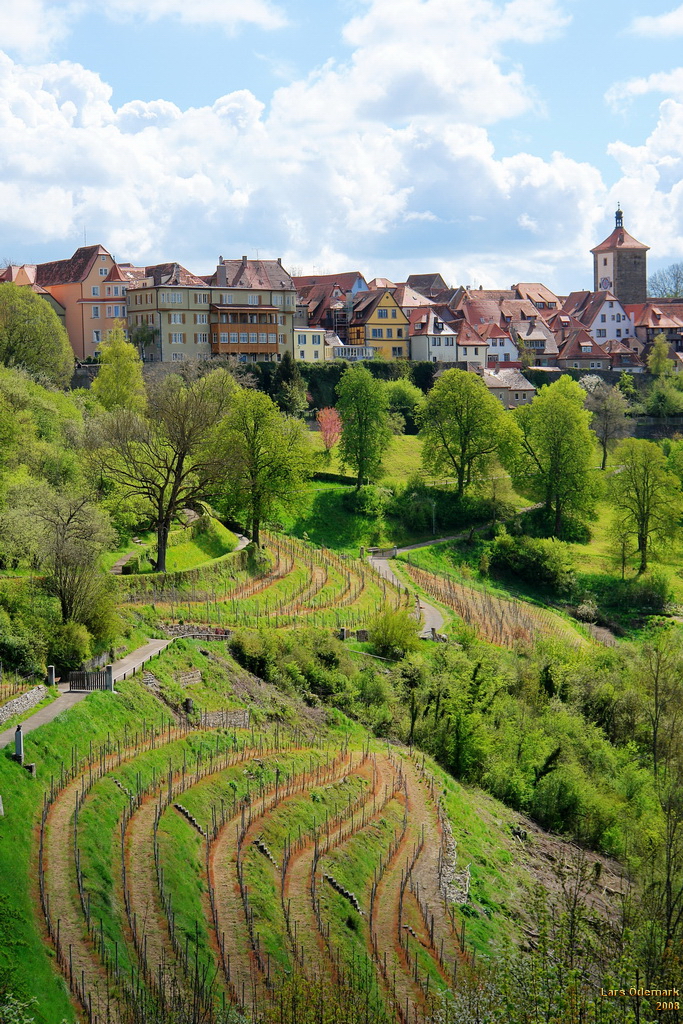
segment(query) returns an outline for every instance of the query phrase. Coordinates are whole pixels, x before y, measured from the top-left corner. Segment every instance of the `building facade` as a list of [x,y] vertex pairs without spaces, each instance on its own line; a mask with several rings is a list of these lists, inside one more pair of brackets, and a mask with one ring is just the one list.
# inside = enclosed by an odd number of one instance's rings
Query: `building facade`
[[603,242],[591,250],[594,260],[594,291],[611,291],[621,303],[644,303],[647,298],[647,253],[649,247],[638,241],[626,231],[623,225],[623,211],[618,207],[615,216],[615,229]]

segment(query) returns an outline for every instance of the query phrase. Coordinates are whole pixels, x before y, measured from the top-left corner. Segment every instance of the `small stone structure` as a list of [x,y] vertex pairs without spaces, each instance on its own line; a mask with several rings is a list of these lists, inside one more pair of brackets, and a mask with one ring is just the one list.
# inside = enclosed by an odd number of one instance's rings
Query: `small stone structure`
[[195,684],[200,684],[202,680],[201,670],[192,670],[184,672],[176,673],[175,680],[180,686],[184,687]]
[[12,717],[32,709],[45,697],[48,692],[46,686],[41,684],[35,687],[23,694],[9,701],[0,708],[0,725]]

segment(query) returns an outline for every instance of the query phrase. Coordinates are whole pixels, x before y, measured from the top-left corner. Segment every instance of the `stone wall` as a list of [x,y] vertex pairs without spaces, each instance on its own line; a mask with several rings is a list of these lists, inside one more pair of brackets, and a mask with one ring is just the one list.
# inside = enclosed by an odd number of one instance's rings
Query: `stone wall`
[[47,687],[43,685],[35,687],[23,694],[11,700],[0,708],[0,723],[3,723],[13,716],[21,714],[35,707],[47,694]]

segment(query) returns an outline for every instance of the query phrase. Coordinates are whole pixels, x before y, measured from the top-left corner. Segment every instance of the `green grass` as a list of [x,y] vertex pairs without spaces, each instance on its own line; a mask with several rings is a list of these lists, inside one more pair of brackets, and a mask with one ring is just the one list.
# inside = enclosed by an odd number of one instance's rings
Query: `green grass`
[[[422,444],[417,435],[394,435],[383,459],[381,482],[393,483],[402,482],[416,473],[422,473]],[[335,473],[353,476],[353,471],[340,465],[337,446],[333,449],[329,461],[325,459],[321,433],[312,430],[310,434],[314,449],[320,453],[318,467],[321,472]]]

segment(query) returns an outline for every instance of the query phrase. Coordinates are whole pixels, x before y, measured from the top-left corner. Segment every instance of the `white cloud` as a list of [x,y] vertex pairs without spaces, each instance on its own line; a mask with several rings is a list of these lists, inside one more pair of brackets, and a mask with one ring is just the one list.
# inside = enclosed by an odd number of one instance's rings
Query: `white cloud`
[[683,35],[683,4],[679,7],[662,15],[636,17],[629,26],[629,31],[641,36],[670,38],[670,37]]
[[156,21],[166,18],[175,18],[185,24],[194,25],[219,25],[231,35],[244,24],[252,24],[264,29],[277,29],[287,23],[282,9],[268,0],[117,0],[114,4],[105,6],[106,13],[113,18],[140,18],[150,21]]
[[[0,231],[23,242],[57,240],[66,254],[81,241],[84,226],[91,241],[101,241],[120,258],[143,262],[177,260],[197,272],[211,271],[218,253],[280,255],[294,265],[350,265],[399,280],[406,272],[443,267],[452,281],[542,279],[555,286],[556,269],[566,260],[590,274],[590,256],[605,190],[597,170],[556,153],[547,161],[525,153],[498,159],[485,125],[541,107],[508,54],[520,43],[541,43],[560,31],[566,20],[551,0],[365,0],[364,13],[349,23],[344,34],[354,50],[346,65],[328,61],[306,79],[277,90],[268,108],[246,89],[233,92],[207,106],[185,109],[165,100],[134,100],[114,109],[111,88],[92,71],[66,62],[30,68],[0,56],[0,154],[5,192],[0,197]],[[181,5],[151,2],[150,16],[178,14]],[[125,0],[115,8],[129,14],[135,5]],[[25,209],[24,231],[16,230]],[[463,252],[479,254],[464,262]]]
[[656,92],[683,97],[683,68],[678,68],[668,72],[656,72],[646,77],[635,78],[613,84],[605,94],[605,99],[612,108],[616,110],[622,109],[632,100],[647,94]]
[[13,52],[26,59],[40,59],[48,55],[56,44],[67,35],[73,20],[84,8],[84,2],[64,2],[56,4],[46,0],[0,0],[0,44],[4,50]]

